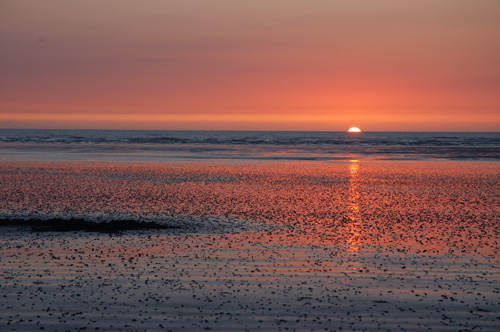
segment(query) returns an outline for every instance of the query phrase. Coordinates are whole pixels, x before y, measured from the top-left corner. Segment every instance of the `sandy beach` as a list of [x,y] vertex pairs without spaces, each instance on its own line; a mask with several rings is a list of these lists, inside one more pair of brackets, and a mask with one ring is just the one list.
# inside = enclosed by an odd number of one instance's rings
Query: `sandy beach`
[[[4,225],[0,231],[1,330],[79,330],[292,331],[383,330],[496,331],[500,326],[499,280],[499,171],[494,162],[353,162],[333,164],[308,162],[239,164],[191,163],[154,164],[58,162],[3,162],[0,166],[0,208]],[[5,224],[14,218],[42,222],[50,216],[63,220],[77,217],[98,223],[123,220],[148,221],[168,228],[101,232],[97,229],[60,231]]]

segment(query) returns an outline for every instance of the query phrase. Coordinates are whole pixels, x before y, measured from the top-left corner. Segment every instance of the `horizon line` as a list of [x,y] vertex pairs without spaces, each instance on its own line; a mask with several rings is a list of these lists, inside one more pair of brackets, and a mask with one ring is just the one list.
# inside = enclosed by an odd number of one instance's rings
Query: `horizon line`
[[[285,130],[247,129],[239,130],[217,129],[135,129],[119,128],[121,129],[113,128],[10,128],[0,127],[0,130],[62,130],[75,131],[79,130],[84,131],[160,131],[183,132],[306,132],[329,133],[347,133],[347,130]],[[500,133],[500,130],[484,130],[480,131],[468,130],[467,131],[447,130],[438,131],[434,130],[362,130],[361,133],[355,133],[353,135],[367,133]]]

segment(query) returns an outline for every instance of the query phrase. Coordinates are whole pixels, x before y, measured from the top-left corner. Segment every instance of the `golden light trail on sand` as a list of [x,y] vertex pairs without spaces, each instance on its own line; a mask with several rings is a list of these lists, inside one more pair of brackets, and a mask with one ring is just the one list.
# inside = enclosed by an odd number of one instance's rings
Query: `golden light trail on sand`
[[349,220],[347,232],[350,234],[347,241],[348,245],[348,250],[350,253],[359,251],[359,247],[361,244],[360,235],[360,226],[361,220],[359,202],[360,195],[358,189],[358,182],[359,165],[356,160],[349,164],[349,189],[348,193],[349,207]]

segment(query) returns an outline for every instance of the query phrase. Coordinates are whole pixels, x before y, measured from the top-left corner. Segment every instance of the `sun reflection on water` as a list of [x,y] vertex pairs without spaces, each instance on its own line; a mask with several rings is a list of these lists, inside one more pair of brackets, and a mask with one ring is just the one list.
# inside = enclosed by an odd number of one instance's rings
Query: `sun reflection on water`
[[361,217],[360,215],[359,200],[360,196],[358,187],[359,183],[359,171],[360,165],[356,162],[352,162],[354,163],[349,164],[349,187],[348,192],[349,216],[349,223],[346,231],[350,234],[347,238],[348,251],[353,252],[357,252],[361,243],[360,236]]

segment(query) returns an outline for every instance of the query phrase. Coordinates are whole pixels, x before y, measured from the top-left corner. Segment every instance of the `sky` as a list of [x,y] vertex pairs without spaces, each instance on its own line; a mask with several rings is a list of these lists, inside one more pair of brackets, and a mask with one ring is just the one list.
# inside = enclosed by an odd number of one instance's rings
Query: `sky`
[[240,0],[84,0],[0,0],[0,128],[192,129],[203,130],[344,130],[353,125],[369,131],[500,131],[500,1],[496,0]]

